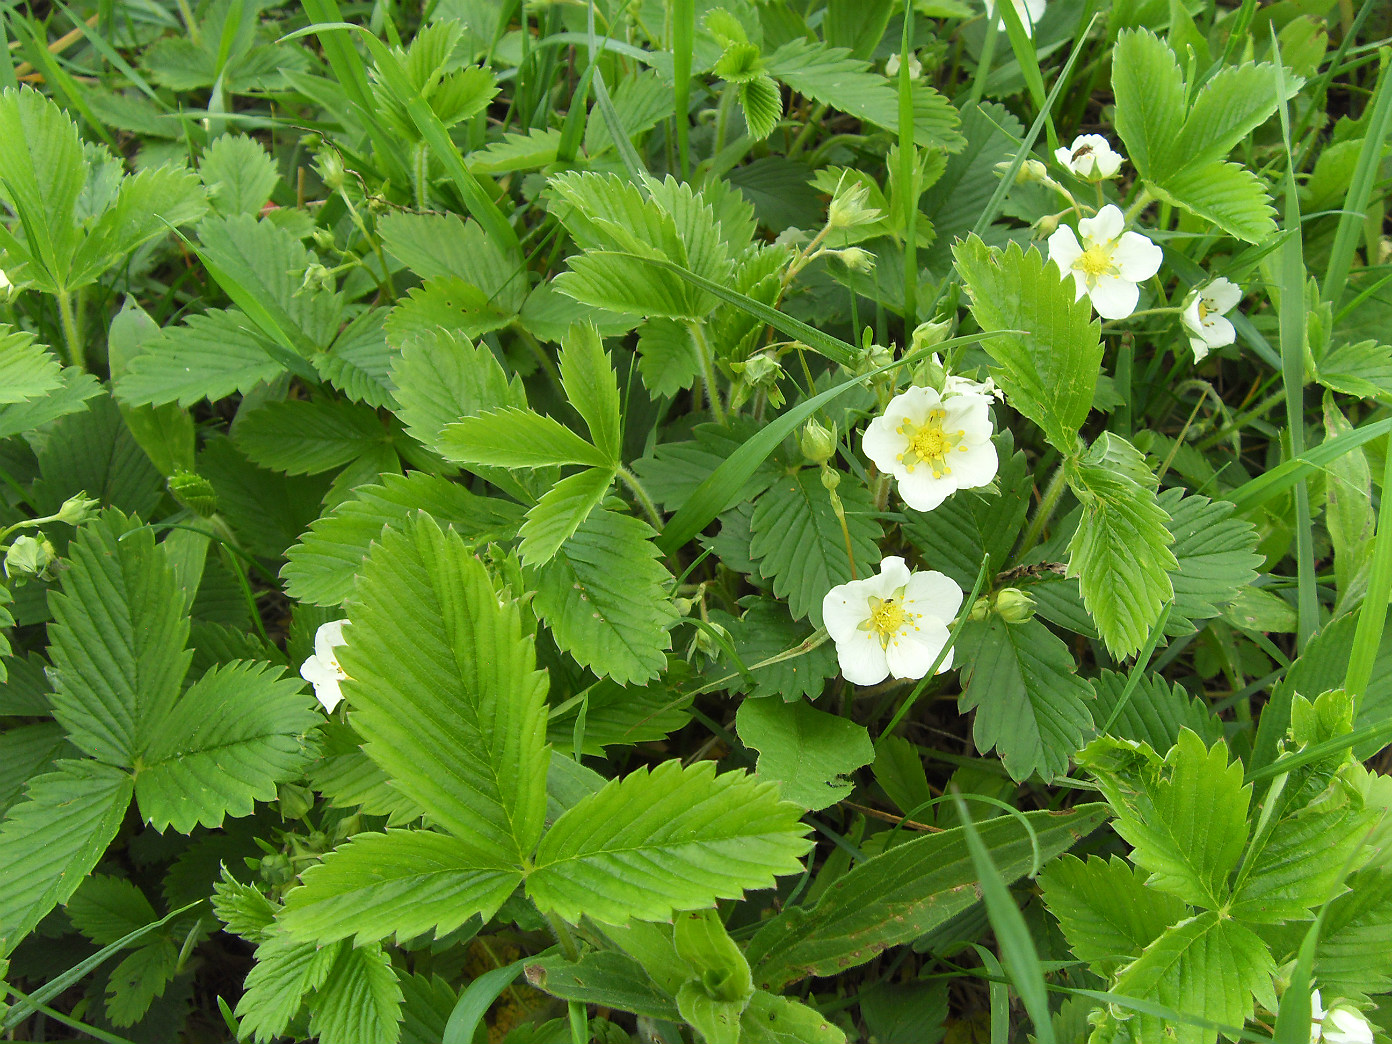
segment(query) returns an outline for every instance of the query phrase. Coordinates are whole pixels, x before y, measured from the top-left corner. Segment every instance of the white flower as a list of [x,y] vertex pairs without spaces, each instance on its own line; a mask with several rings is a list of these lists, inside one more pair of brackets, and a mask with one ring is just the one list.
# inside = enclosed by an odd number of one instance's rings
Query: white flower
[[[944,399],[958,395],[975,395],[983,397],[993,397],[1004,403],[1004,394],[989,376],[984,382],[958,375],[947,373],[944,378],[942,393]],[[938,355],[934,354],[933,358],[936,363]]]
[[[1032,37],[1035,27],[1042,17],[1047,6],[1047,0],[1012,0],[1013,5],[1021,20],[1027,34]],[[995,16],[996,8],[995,0],[984,0],[987,17]]]
[[1096,181],[1110,178],[1116,175],[1124,159],[1123,155],[1113,149],[1105,137],[1094,133],[1077,136],[1069,148],[1058,148],[1055,153],[1057,161],[1075,175],[1085,180]]
[[317,629],[315,637],[315,653],[304,662],[300,669],[301,677],[313,685],[316,697],[326,710],[331,712],[343,698],[340,689],[340,682],[348,677],[340,666],[334,653],[335,648],[346,644],[343,634],[343,626],[350,621],[344,619],[325,623]]
[[1135,310],[1139,292],[1136,284],[1156,274],[1163,258],[1162,249],[1138,233],[1125,231],[1123,214],[1115,205],[1109,204],[1100,209],[1095,217],[1081,219],[1078,224],[1082,237],[1082,245],[1070,226],[1061,226],[1048,238],[1049,258],[1066,274],[1072,273],[1076,284],[1076,300],[1087,294],[1100,317],[1113,320],[1127,317]]
[[[826,594],[822,608],[825,627],[835,643],[843,676],[855,685],[873,685],[892,675],[896,678],[913,679],[924,677],[948,641],[949,627],[963,601],[963,591],[953,580],[938,571],[910,572],[901,557],[886,557],[877,576],[837,586]],[[937,673],[942,673],[952,665],[950,649]]]
[[1184,301],[1181,322],[1187,332],[1197,362],[1205,358],[1211,349],[1231,344],[1236,340],[1233,324],[1223,316],[1238,304],[1242,297],[1241,289],[1226,278],[1219,277],[1201,288],[1191,292]]
[[1368,1022],[1357,1012],[1350,1008],[1337,1005],[1327,1012],[1322,1008],[1320,993],[1317,988],[1311,995],[1312,1019],[1310,1044],[1373,1044],[1373,1034]]
[[[886,75],[891,78],[897,77],[901,68],[901,59],[899,53],[894,53],[887,59],[885,70]],[[916,80],[922,75],[922,64],[912,53],[909,60],[909,71],[911,79]]]
[[998,467],[997,451],[991,440],[992,425],[988,414],[989,399],[984,395],[961,393],[943,397],[931,388],[914,386],[891,399],[884,414],[869,423],[862,442],[863,451],[878,469],[897,478],[899,494],[909,506],[921,511],[931,511],[956,490],[987,485],[994,477]]

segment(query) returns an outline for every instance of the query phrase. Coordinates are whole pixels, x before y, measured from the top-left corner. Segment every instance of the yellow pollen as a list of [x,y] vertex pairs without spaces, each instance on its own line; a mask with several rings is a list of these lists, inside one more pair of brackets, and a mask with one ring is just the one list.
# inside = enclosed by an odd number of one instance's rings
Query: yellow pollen
[[873,596],[869,599],[870,617],[860,625],[861,629],[873,633],[884,648],[899,640],[901,632],[907,629],[919,630],[915,622],[921,614],[908,612],[904,609],[902,601],[898,596],[902,590],[893,597],[884,600]]
[[1094,279],[1104,274],[1115,271],[1107,244],[1099,243],[1091,246],[1080,255],[1073,265],[1074,268],[1083,271],[1088,278]]
[[929,412],[924,424],[917,426],[909,421],[903,422],[897,430],[899,434],[907,436],[905,451],[897,459],[904,464],[907,471],[912,472],[915,465],[920,462],[928,465],[937,479],[952,471],[945,461],[953,448],[967,449],[958,445],[965,436],[965,430],[948,431],[942,426],[947,414],[943,409],[935,409]]

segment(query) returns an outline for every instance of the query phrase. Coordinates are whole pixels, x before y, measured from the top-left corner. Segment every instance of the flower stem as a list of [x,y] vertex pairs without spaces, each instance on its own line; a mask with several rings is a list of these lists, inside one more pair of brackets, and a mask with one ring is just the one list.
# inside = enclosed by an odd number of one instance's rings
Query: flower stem
[[56,295],[64,337],[66,352],[69,364],[85,370],[85,358],[71,293],[66,290],[59,290]]
[[703,325],[699,322],[693,321],[688,324],[696,347],[713,419],[718,425],[725,426],[726,416],[720,400],[720,392],[709,345],[705,335]]
[[1041,502],[1024,536],[1018,556],[1022,556],[1036,544],[1055,509],[1066,485],[1064,463],[1060,462],[1049,482],[1042,497]]
[[619,465],[616,470],[616,475],[630,490],[638,501],[654,528],[660,531],[663,527],[663,520],[654,502],[636,475],[626,467]]

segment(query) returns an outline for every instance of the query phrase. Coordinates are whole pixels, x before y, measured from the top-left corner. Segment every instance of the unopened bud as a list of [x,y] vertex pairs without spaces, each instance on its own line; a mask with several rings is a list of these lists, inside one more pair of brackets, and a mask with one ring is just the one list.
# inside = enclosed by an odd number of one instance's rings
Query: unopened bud
[[743,363],[733,364],[732,368],[738,372],[747,384],[754,386],[773,384],[783,375],[783,367],[769,352],[760,352],[753,355]]
[[835,423],[829,429],[812,419],[805,425],[800,434],[799,443],[804,456],[813,464],[820,465],[830,460],[836,454],[837,434]]
[[916,352],[921,349],[938,345],[948,338],[953,325],[950,319],[925,322],[920,324],[914,329],[911,339],[911,350]]
[[990,599],[984,596],[977,599],[974,603],[968,615],[968,621],[979,622],[985,620],[990,610]]
[[4,562],[4,569],[6,576],[17,581],[31,577],[46,578],[48,569],[56,557],[56,551],[51,543],[43,536],[26,535],[18,536],[7,550]]
[[289,858],[286,854],[279,852],[274,852],[266,855],[259,862],[258,873],[261,879],[272,886],[287,884],[294,876],[294,871]]
[[843,230],[875,223],[884,215],[880,209],[865,205],[869,194],[869,186],[860,180],[854,180],[839,187],[829,206],[827,226],[833,230]]
[[[841,477],[839,473],[832,468],[823,466],[821,473],[821,482],[825,489],[834,495],[841,481]],[[834,509],[837,502],[833,502]]]
[[75,526],[80,525],[89,518],[93,510],[99,506],[100,501],[86,497],[84,490],[63,503],[55,517],[55,521]]
[[1033,239],[1047,239],[1059,226],[1059,219],[1057,215],[1045,215],[1035,221],[1031,227],[1031,234]]
[[282,817],[288,820],[302,818],[313,806],[313,793],[305,787],[294,784],[282,783],[277,787],[277,796]]
[[835,256],[850,269],[861,272],[869,272],[873,270],[876,256],[869,251],[859,247],[853,246],[836,250],[827,250],[826,253]]
[[325,251],[330,251],[334,250],[336,243],[333,233],[326,229],[320,228],[315,228],[311,234],[311,238],[318,249]]
[[342,190],[346,181],[346,171],[342,160],[338,153],[330,148],[318,153],[315,164],[321,178],[330,190],[336,192]]
[[994,599],[994,606],[997,613],[1009,624],[1023,624],[1034,617],[1036,602],[1031,596],[1017,588],[1007,587],[998,592]]
[[300,290],[305,291],[317,289],[333,292],[336,288],[334,276],[327,267],[319,263],[312,263],[306,269]]

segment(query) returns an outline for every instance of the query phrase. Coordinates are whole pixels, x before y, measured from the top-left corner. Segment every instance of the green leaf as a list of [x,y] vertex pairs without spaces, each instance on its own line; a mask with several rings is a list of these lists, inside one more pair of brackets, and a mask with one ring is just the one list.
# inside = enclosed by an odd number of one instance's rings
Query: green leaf
[[874,748],[864,727],[846,719],[815,709],[804,702],[788,703],[773,699],[746,700],[741,704],[736,723],[741,742],[760,751],[756,771],[758,779],[779,782],[784,798],[815,812],[850,795],[855,783],[845,777],[874,760]]
[[281,572],[288,594],[296,600],[324,606],[339,605],[350,596],[354,579],[367,556],[372,542],[378,539],[385,525],[400,526],[412,511],[423,511],[473,544],[504,539],[516,534],[522,518],[520,508],[508,501],[478,496],[459,484],[426,472],[414,471],[406,475],[383,475],[380,485],[360,486],[331,512],[316,520],[286,555],[287,561]]
[[816,1009],[793,999],[774,995],[761,990],[756,991],[741,1016],[740,1037],[741,1044],[845,1044],[845,1033]]
[[8,89],[0,96],[0,139],[8,144],[0,156],[0,181],[23,226],[24,242],[8,241],[3,245],[10,254],[33,259],[34,274],[48,291],[64,285],[78,233],[76,206],[85,182],[88,167],[75,123],[54,101],[25,85],[18,90]]
[[[790,617],[786,603],[762,596],[749,596],[741,601],[747,610],[739,620],[721,621],[728,629],[737,654],[744,665],[749,667],[808,642],[814,635],[808,625],[795,623]],[[758,699],[772,697],[795,703],[803,699],[814,699],[822,694],[826,679],[835,676],[839,669],[833,643],[827,641],[797,656],[752,670],[753,682],[741,674],[729,683],[731,692],[745,692]],[[722,660],[731,673],[739,670],[732,661]]]
[[439,451],[447,458],[461,463],[510,468],[535,468],[551,465],[582,464],[597,467],[613,466],[606,455],[553,418],[525,409],[506,407],[481,413],[446,425],[439,439]]
[[103,385],[92,376],[73,367],[65,367],[60,371],[61,387],[42,397],[25,402],[0,405],[0,439],[30,431],[58,418],[83,409],[84,403],[103,392]]
[[781,92],[773,79],[763,74],[738,86],[738,97],[750,137],[757,142],[768,137],[778,125],[783,113],[783,102]]
[[1275,234],[1274,210],[1263,184],[1254,173],[1231,162],[1214,162],[1184,169],[1168,178],[1163,184],[1148,183],[1151,190],[1161,200],[1184,208],[1209,221],[1236,238],[1255,244],[1261,243]]
[[500,603],[499,593],[483,566],[457,534],[445,532],[427,515],[413,515],[401,530],[387,529],[359,576],[340,662],[349,679],[342,684],[354,727],[366,738],[365,749],[400,789],[448,831],[516,864],[526,857],[540,836],[545,808],[545,675],[536,671],[532,639],[523,635],[516,602]]
[[1117,813],[1116,831],[1133,846],[1132,861],[1151,872],[1148,885],[1171,893],[1191,904],[1213,910],[1220,909],[1229,893],[1229,876],[1236,867],[1247,841],[1247,812],[1251,796],[1251,785],[1243,786],[1243,764],[1237,759],[1229,766],[1227,745],[1219,739],[1207,750],[1197,734],[1184,730],[1157,773],[1147,770],[1137,782],[1124,781],[1089,763]]
[[96,218],[74,256],[67,282],[71,288],[94,282],[103,272],[149,241],[169,234],[170,227],[189,224],[201,218],[208,208],[201,183],[192,172],[178,167],[166,166],[122,178],[112,205]]
[[676,998],[681,1017],[699,1032],[707,1044],[739,1044],[741,1035],[740,1018],[754,991],[749,967],[742,951],[729,935],[715,908],[684,912],[674,918],[673,944],[677,954],[696,975],[678,987]]
[[395,400],[400,404],[396,412],[410,435],[434,452],[441,453],[443,445],[442,433],[449,423],[489,410],[505,407],[526,408],[527,400],[520,378],[509,379],[487,345],[475,344],[446,330],[436,329],[428,335],[413,337],[403,344],[391,372]]
[[1375,340],[1367,340],[1333,347],[1317,360],[1315,378],[1321,384],[1335,391],[1364,398],[1387,400],[1392,394],[1392,348]]
[[1173,591],[1169,573],[1179,567],[1169,547],[1174,538],[1167,527],[1170,518],[1154,494],[1154,481],[1142,456],[1127,441],[1105,432],[1076,466],[1069,480],[1084,509],[1077,530],[1069,544],[1070,555],[1066,576],[1079,578],[1083,600],[1111,654],[1119,659],[1139,651]]
[[[1190,695],[1181,684],[1168,682],[1156,673],[1143,672],[1122,710],[1105,730],[1108,735],[1145,743],[1155,750],[1168,750],[1177,743],[1182,729],[1190,729],[1209,744],[1224,737],[1223,726],[1203,701]],[[1093,717],[1099,731],[1110,720],[1128,684],[1127,675],[1104,669],[1092,682],[1096,695]]]
[[135,792],[142,814],[159,831],[171,825],[180,833],[189,833],[196,824],[219,827],[225,816],[238,817],[251,814],[255,801],[274,800],[278,783],[293,780],[313,756],[314,745],[308,738],[321,718],[305,695],[300,678],[282,678],[282,667],[236,661],[211,670],[186,690],[172,709],[156,724],[137,765]]
[[1152,179],[1171,169],[1186,110],[1185,86],[1179,66],[1171,49],[1154,34],[1145,30],[1125,30],[1117,36],[1113,51],[1112,86],[1116,101],[1115,129],[1127,147],[1127,154],[1143,177]]
[[681,1016],[672,997],[655,984],[640,964],[624,954],[609,949],[585,952],[578,962],[570,962],[558,955],[528,961],[524,970],[528,982],[536,988],[561,998],[630,1012],[650,1018],[676,1022]]
[[1258,575],[1257,571],[1263,560],[1257,549],[1258,536],[1254,527],[1245,520],[1231,517],[1235,506],[1226,501],[1214,501],[1197,494],[1185,495],[1178,487],[1161,491],[1158,497],[1159,506],[1171,517],[1167,526],[1174,541],[1171,550],[1179,566],[1171,575],[1175,599],[1165,633],[1172,635],[1187,634],[1202,621],[1218,616]]
[[597,674],[620,683],[643,682],[657,676],[666,666],[665,650],[671,647],[669,628],[678,617],[667,589],[671,576],[659,560],[651,528],[637,519],[602,508],[592,512],[550,561],[536,571],[535,608],[547,623],[558,646]]
[[603,348],[599,330],[591,322],[574,323],[562,339],[559,357],[559,367],[563,385],[570,402],[585,421],[594,445],[615,464],[621,461],[620,410],[618,384],[609,359]]
[[[790,907],[764,925],[746,947],[758,988],[778,991],[806,976],[828,976],[867,962],[889,947],[910,942],[979,902],[976,874],[961,827],[918,837],[861,862],[837,880],[836,887],[825,890],[813,907]],[[1080,805],[1062,813],[1044,811],[989,819],[976,827],[1004,881],[1010,883],[1035,869],[1035,848],[1022,822],[1028,823],[1037,839],[1040,863],[1056,857],[1105,821],[1109,813],[1104,804]]]
[[1057,917],[1075,956],[1090,963],[1100,976],[1107,977],[1139,954],[1171,926],[1189,916],[1188,909],[1181,899],[1146,885],[1142,877],[1128,862],[1114,855],[1109,861],[1092,855],[1086,861],[1067,855],[1047,868],[1040,880],[1047,908]]
[[1316,953],[1315,973],[1317,981],[1328,989],[1331,995],[1370,995],[1384,993],[1392,986],[1392,950],[1385,944],[1392,930],[1392,871],[1383,868],[1362,871],[1346,880],[1350,890],[1335,899],[1328,905]]
[[[653,449],[652,454],[635,462],[634,467],[649,493],[657,504],[668,510],[676,510],[683,506],[700,487],[728,458],[762,430],[760,426],[746,420],[732,418],[726,426],[709,423],[696,425],[692,430],[692,439],[678,442],[665,442]],[[758,462],[737,490],[733,502],[751,501],[781,477],[782,470],[776,462],[765,457]]]
[[225,134],[212,142],[199,160],[199,173],[215,210],[222,215],[245,214],[258,214],[280,181],[275,162],[260,143],[253,139],[239,135]]
[[670,319],[658,318],[648,320],[640,327],[637,345],[639,371],[644,384],[654,396],[673,396],[683,389],[690,388],[700,375],[701,363],[690,327],[685,323]]
[[[811,42],[800,36],[781,46],[766,58],[766,71],[800,94],[891,131],[898,130],[898,92],[882,74],[870,71],[869,62],[853,57],[848,49]],[[952,153],[962,148],[967,141],[957,130],[960,120],[958,113],[943,97],[926,84],[918,83],[912,89],[914,143],[922,147],[941,147]]]
[[1340,889],[1351,854],[1363,844],[1372,823],[1369,816],[1348,812],[1309,810],[1279,821],[1251,859],[1232,901],[1232,915],[1249,924],[1304,920]]
[[299,1010],[304,996],[324,982],[346,944],[321,948],[308,943],[294,943],[278,932],[257,947],[255,964],[245,977],[243,994],[235,1009],[241,1033],[260,1044],[269,1044],[284,1033],[290,1021]]
[[720,898],[739,898],[746,890],[773,887],[775,877],[802,871],[801,858],[809,849],[798,806],[779,800],[776,785],[758,782],[739,770],[716,776],[714,763],[706,761],[683,768],[675,761],[668,761],[651,770],[641,769],[614,781],[561,816],[543,838],[527,883],[528,894],[540,908],[576,924],[582,915],[602,924],[623,924],[627,919],[666,920],[676,911],[704,908]]
[[166,987],[178,972],[179,948],[168,937],[159,937],[146,941],[111,969],[107,987],[106,1014],[116,1027],[131,1026],[143,1018],[156,998],[163,996]]
[[[52,720],[28,725],[11,726],[0,735],[0,817],[19,799],[26,784],[30,779],[49,770],[59,757],[76,753],[69,745],[60,726]],[[39,708],[39,713],[47,713],[47,707]]]
[[350,399],[378,408],[396,408],[391,371],[396,354],[387,343],[384,328],[387,311],[379,308],[362,312],[340,332],[329,352],[316,355],[311,360],[319,374]]
[[424,830],[391,830],[384,833],[360,833],[304,872],[301,886],[289,891],[279,923],[289,936],[321,945],[352,936],[356,946],[394,935],[403,942],[432,931],[435,937],[444,937],[478,913],[486,922],[522,880],[521,871],[477,844]]
[[314,401],[290,400],[269,403],[239,415],[233,442],[256,465],[292,475],[315,474],[338,468],[381,445],[390,443],[390,437],[373,409],[332,399],[319,399]]
[[[761,576],[772,578],[775,597],[786,599],[794,619],[809,617],[816,626],[821,626],[821,604],[829,589],[853,579],[845,536],[817,470],[805,469],[780,479],[756,502],[751,522],[753,537],[750,554],[759,564]],[[858,576],[870,575],[880,558],[878,544],[883,532],[873,516],[874,507],[868,489],[857,483],[843,483],[839,490]]]
[[50,630],[55,692],[53,700],[55,718],[68,730],[70,740],[85,752],[109,764],[128,767],[150,745],[179,694],[190,656],[184,649],[189,628],[184,599],[162,547],[155,544],[153,531],[111,509],[81,528],[69,547],[70,568],[63,575],[62,591],[49,598],[55,621]]
[[382,217],[377,226],[385,248],[425,281],[448,277],[456,279],[478,292],[489,310],[510,318],[521,309],[529,289],[525,265],[520,254],[484,232],[476,221],[462,220],[456,214],[426,215],[395,212]]
[[1011,625],[993,612],[984,622],[967,624],[957,641],[963,670],[963,691],[958,704],[963,713],[974,709],[973,742],[983,755],[994,748],[1013,779],[1021,781],[1036,773],[1046,780],[1067,773],[1070,757],[1081,748],[1092,725],[1090,684],[1078,675],[1074,656],[1065,643],[1037,619]]
[[120,769],[85,759],[59,762],[54,771],[31,780],[25,800],[11,808],[0,828],[0,877],[6,884],[0,892],[0,955],[7,955],[58,904],[66,901],[101,858],[124,818],[132,794],[132,777]]
[[66,500],[80,493],[130,514],[150,514],[159,503],[165,492],[165,480],[133,437],[115,403],[105,395],[89,401],[84,409],[70,413],[54,422],[36,452],[41,476],[32,486],[33,504],[43,514],[56,514]]
[[504,134],[502,139],[469,154],[466,162],[470,173],[494,175],[549,166],[556,162],[563,135],[559,128],[532,127],[526,133],[510,132]]
[[519,548],[522,563],[527,566],[540,566],[549,561],[599,504],[609,490],[615,474],[611,468],[589,468],[556,483],[527,513],[526,521],[518,532],[522,539]]
[[1026,253],[1014,242],[1004,251],[989,248],[974,234],[952,250],[970,298],[973,317],[987,334],[1005,330],[1026,331],[989,337],[982,343],[996,365],[990,371],[1013,407],[1040,426],[1050,443],[1066,455],[1076,451],[1078,434],[1090,411],[1101,364],[1100,323],[1094,319],[1088,302],[1075,298],[1073,285],[1033,247]]
[[246,550],[273,558],[280,558],[320,513],[330,484],[328,476],[290,477],[252,465],[235,447],[230,438],[218,436],[207,439],[197,459],[198,473],[213,486],[218,514],[231,525]]
[[126,879],[105,874],[92,874],[83,880],[80,887],[67,902],[67,916],[76,929],[98,946],[109,945],[152,922],[159,920],[159,916],[144,893],[132,882]]
[[[1276,968],[1267,946],[1249,929],[1215,910],[1184,920],[1164,933],[1119,977],[1114,988],[1119,995],[1156,999],[1173,1009],[1229,1027],[1236,1035],[1251,1014],[1254,995],[1272,1008],[1275,1000],[1271,980]],[[1185,1024],[1166,1024],[1166,1036],[1171,1026],[1178,1044],[1206,1044],[1216,1037],[1213,1030]],[[1155,1039],[1154,1016],[1140,1016],[1145,1039]]]
[[175,403],[187,407],[205,399],[215,401],[236,393],[246,393],[284,373],[284,367],[269,354],[270,343],[244,314],[235,310],[216,310],[189,316],[181,326],[164,327],[130,363],[125,373],[116,378],[116,395],[127,405]]
[[515,313],[501,310],[496,301],[484,291],[454,275],[430,277],[422,286],[412,289],[393,306],[386,321],[386,333],[393,343],[403,343],[417,337],[428,337],[440,329],[456,332],[465,338],[475,338],[506,327],[515,317]]
[[[1181,157],[1186,166],[1195,166],[1223,159],[1254,130],[1268,120],[1282,101],[1279,71],[1273,64],[1247,62],[1241,65],[1221,68],[1199,89],[1192,102],[1177,141],[1173,142],[1175,155]],[[1301,78],[1287,75],[1285,99],[1295,96],[1302,82]]]
[[0,324],[0,404],[18,403],[41,397],[59,388],[62,383],[59,363],[43,346],[36,343],[33,334],[15,329],[5,324]]

